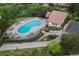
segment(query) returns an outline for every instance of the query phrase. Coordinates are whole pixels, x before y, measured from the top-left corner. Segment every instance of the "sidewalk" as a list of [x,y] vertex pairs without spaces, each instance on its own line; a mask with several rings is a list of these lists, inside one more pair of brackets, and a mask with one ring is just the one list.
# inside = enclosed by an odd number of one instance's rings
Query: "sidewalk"
[[51,41],[45,41],[43,42],[36,42],[26,43],[16,44],[4,45],[4,44],[0,47],[0,51],[11,50],[19,49],[28,48],[34,48],[41,47],[45,47],[49,45],[47,44]]

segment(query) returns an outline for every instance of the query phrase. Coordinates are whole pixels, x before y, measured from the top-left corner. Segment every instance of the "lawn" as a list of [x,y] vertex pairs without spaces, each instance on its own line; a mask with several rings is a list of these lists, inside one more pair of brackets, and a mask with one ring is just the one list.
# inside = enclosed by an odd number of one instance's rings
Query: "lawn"
[[33,48],[29,49],[31,48],[25,49],[19,49],[7,51],[0,51],[0,56],[46,56],[50,55],[48,52],[47,48],[45,47],[41,48]]

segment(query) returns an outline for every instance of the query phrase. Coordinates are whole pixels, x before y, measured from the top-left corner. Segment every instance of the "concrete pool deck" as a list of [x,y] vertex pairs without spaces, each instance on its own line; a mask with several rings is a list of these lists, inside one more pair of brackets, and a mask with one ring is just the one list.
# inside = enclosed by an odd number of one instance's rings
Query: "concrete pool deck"
[[[22,39],[26,39],[30,38],[34,36],[39,32],[41,32],[39,31],[47,25],[46,19],[35,17],[31,17],[33,18],[26,18],[26,20],[20,21],[19,22],[17,25],[16,23],[11,26],[6,32],[9,37],[10,38],[12,38],[17,39],[15,38]],[[41,22],[42,23],[41,26],[39,26],[31,28],[29,32],[28,33],[24,33],[24,34],[18,32],[17,30],[22,26],[25,24],[30,22],[34,20],[37,20]],[[32,34],[34,35],[31,35]]]

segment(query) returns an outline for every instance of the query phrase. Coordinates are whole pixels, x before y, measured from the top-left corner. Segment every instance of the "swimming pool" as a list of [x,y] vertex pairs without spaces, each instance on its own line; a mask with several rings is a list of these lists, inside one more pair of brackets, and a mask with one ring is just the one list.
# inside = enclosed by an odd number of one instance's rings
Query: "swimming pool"
[[31,21],[21,26],[17,31],[20,33],[25,33],[29,32],[31,28],[36,27],[41,25],[41,22],[37,20],[32,20],[34,21]]
[[[24,18],[24,20],[18,22],[18,24],[14,23],[14,24],[9,27],[11,28],[8,28],[8,30],[6,32],[9,37],[10,38],[17,40],[22,39],[26,39],[31,38],[37,35],[41,30],[41,29],[45,28],[46,24],[47,26],[47,20],[46,22],[47,19],[35,17],[31,17],[27,18]],[[16,38],[17,38],[18,39],[16,39]]]

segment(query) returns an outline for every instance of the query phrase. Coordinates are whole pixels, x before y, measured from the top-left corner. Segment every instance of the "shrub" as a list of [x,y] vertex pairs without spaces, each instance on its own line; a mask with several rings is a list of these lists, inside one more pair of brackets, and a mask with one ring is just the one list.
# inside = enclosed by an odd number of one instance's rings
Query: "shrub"
[[63,28],[64,27],[59,27],[61,28],[52,26],[47,26],[45,30],[47,32],[51,31],[50,30],[54,31],[58,30],[62,30]]
[[52,40],[56,38],[58,36],[54,35],[48,35],[48,40]]
[[27,39],[19,39],[21,40],[15,39],[7,39],[3,38],[3,42],[6,43],[17,43],[15,42],[19,43],[26,42],[31,42],[36,40],[42,36],[44,34],[40,32],[41,33],[39,33],[35,36],[31,38]]
[[50,54],[55,56],[58,55],[64,55],[64,51],[62,47],[61,46],[57,41],[53,40],[53,42],[52,40],[48,47],[48,50]]

